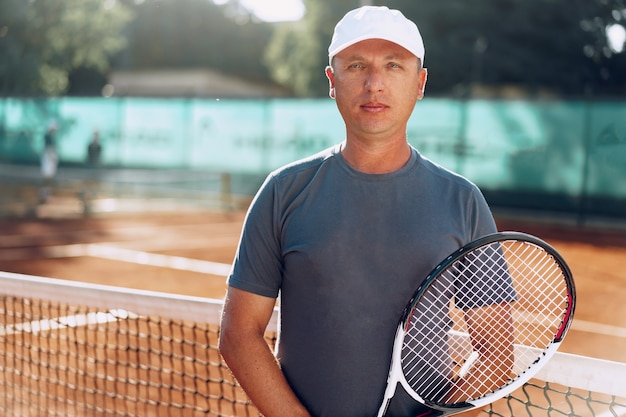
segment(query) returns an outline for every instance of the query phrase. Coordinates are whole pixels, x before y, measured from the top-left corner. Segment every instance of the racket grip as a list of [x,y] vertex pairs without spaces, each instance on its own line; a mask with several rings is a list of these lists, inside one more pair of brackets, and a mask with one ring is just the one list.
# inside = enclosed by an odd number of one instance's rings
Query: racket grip
[[464,378],[471,369],[478,358],[479,357],[479,353],[475,351],[473,351],[463,365],[459,371],[458,377],[460,378]]

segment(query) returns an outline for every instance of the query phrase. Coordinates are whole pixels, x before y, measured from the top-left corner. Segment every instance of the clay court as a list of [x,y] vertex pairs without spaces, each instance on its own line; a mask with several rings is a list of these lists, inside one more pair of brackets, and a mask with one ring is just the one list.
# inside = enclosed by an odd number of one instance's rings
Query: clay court
[[[0,271],[121,287],[219,299],[225,295],[225,277],[234,256],[245,212],[241,210],[221,210],[189,207],[188,209],[98,213],[87,216],[75,216],[0,220]],[[533,234],[553,245],[569,263],[576,280],[578,295],[576,316],[573,327],[559,351],[626,363],[626,274],[621,267],[626,255],[626,230],[620,225],[599,225],[580,227],[569,222],[500,214],[496,214],[499,230],[515,230]],[[87,335],[80,337],[105,344],[107,335]],[[125,384],[126,396],[142,395],[141,388],[127,388]],[[177,402],[170,389],[153,395],[166,397],[171,401]],[[206,349],[193,354],[201,357],[207,354],[207,361],[218,360]],[[220,398],[242,396],[237,389],[225,395],[220,385]],[[215,410],[215,403],[210,402],[197,408]],[[244,407],[233,412],[237,415],[248,415]],[[214,415],[231,415],[231,411],[219,411]],[[95,406],[108,410],[112,403]],[[117,354],[116,361],[130,362]],[[119,392],[113,383],[109,389]],[[66,364],[54,365],[65,370]],[[147,328],[137,333],[151,333]],[[148,415],[143,411],[136,415]],[[235,402],[246,400],[241,397]]]
[[[222,298],[225,292],[225,275],[235,252],[244,216],[244,211],[183,210],[169,213],[111,213],[88,218],[11,220],[0,220],[2,235],[0,242],[0,270],[31,275],[196,296]],[[575,277],[578,295],[576,318],[571,332],[561,349],[565,352],[617,361],[626,362],[626,272],[622,266],[626,257],[626,230],[618,226],[594,226],[580,227],[564,222],[524,219],[518,216],[497,216],[499,229],[528,232],[542,238],[559,250],[569,264]],[[197,263],[205,260],[214,264]]]

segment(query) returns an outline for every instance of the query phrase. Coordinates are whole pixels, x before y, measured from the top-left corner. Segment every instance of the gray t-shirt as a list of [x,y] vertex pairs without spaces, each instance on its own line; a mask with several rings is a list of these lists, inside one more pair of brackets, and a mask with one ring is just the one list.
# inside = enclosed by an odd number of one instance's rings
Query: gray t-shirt
[[[474,184],[424,158],[414,148],[410,159],[401,170],[386,174],[366,174],[349,167],[337,146],[282,168],[270,174],[254,199],[246,218],[240,244],[228,283],[234,287],[268,297],[280,297],[280,334],[277,355],[285,375],[296,394],[315,417],[370,417],[376,414],[385,389],[395,331],[404,307],[417,287],[437,264],[456,249],[477,238],[496,231],[494,220],[483,196]],[[393,402],[388,415],[395,414]]]

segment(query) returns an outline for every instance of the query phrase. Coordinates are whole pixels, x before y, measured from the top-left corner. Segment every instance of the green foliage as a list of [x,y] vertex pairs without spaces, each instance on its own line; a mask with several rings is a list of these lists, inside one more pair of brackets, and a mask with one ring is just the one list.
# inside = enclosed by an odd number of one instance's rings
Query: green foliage
[[270,24],[253,20],[249,13],[238,7],[237,2],[231,2],[219,7],[209,0],[149,0],[141,2],[128,2],[133,9],[137,19],[128,27],[129,48],[116,59],[116,67],[125,69],[160,68],[197,68],[210,67],[233,75],[251,79],[269,80],[268,72],[262,61],[263,52],[273,32],[273,28]]
[[494,89],[504,86],[513,86],[530,91],[547,91],[556,95],[587,95],[617,96],[626,94],[626,53],[610,50],[605,29],[612,24],[626,25],[626,0],[455,0],[435,1],[413,0],[303,0],[307,11],[302,21],[274,24],[258,21],[236,0],[217,5],[211,0],[0,0],[0,95],[58,95],[73,91],[77,85],[101,84],[110,69],[210,68],[235,76],[262,82],[276,81],[301,96],[325,96],[329,89],[323,70],[327,63],[327,48],[335,24],[347,11],[364,3],[379,4],[400,9],[418,24],[426,43],[425,65],[429,68],[428,95],[465,95],[473,85]]
[[426,65],[430,68],[428,89],[446,93],[447,88],[475,83],[488,86],[514,85],[530,89],[549,90],[557,94],[578,95],[589,93],[614,94],[620,89],[623,94],[626,78],[626,55],[608,55],[605,27],[612,22],[626,21],[626,7],[622,0],[579,0],[567,2],[560,0],[477,0],[470,2],[462,0],[447,0],[443,2],[417,2],[409,0],[388,0],[389,6],[401,9],[418,24],[426,43]]
[[[626,24],[626,7],[623,0],[455,0],[435,1],[397,0],[380,0],[367,2],[399,9],[418,24],[426,45],[425,64],[429,70],[427,93],[431,95],[465,94],[471,84],[487,87],[514,86],[531,91],[543,90],[559,95],[580,95],[592,93],[603,95],[617,95],[626,93],[626,53],[616,54],[609,50],[605,33],[607,25],[614,23]],[[271,73],[277,80],[292,87],[301,95],[326,95],[327,85],[312,75],[320,72],[326,62],[326,50],[334,25],[347,10],[357,6],[362,2],[349,0],[305,0],[307,14],[300,25],[291,25],[278,31],[268,50]]]
[[265,59],[272,75],[276,81],[290,88],[299,96],[322,96],[328,94],[328,82],[323,71],[328,63],[327,50],[334,27],[339,18],[351,9],[359,6],[359,0],[303,0],[307,11],[302,20],[278,28],[268,47]]
[[0,93],[4,95],[61,95],[68,89],[68,76],[72,70],[83,67],[106,71],[109,67],[109,57],[125,47],[125,40],[122,34],[122,28],[131,20],[132,16],[129,10],[114,0],[0,0],[0,72]]

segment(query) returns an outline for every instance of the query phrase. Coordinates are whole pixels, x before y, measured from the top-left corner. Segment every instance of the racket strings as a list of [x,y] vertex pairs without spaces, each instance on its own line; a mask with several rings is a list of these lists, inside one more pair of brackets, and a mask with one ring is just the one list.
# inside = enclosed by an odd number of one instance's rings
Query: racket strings
[[[542,248],[527,242],[506,241],[493,243],[469,252],[446,268],[421,296],[411,311],[402,349],[402,368],[407,383],[426,401],[441,404],[448,404],[480,398],[506,386],[536,362],[554,339],[555,334],[562,325],[568,301],[567,289],[560,264]],[[495,334],[504,327],[493,324],[510,322],[507,333],[489,338],[490,346],[473,346],[468,327],[483,335]],[[506,304],[507,308],[496,308],[481,322],[482,314],[473,314],[469,323],[467,311],[484,308],[492,304]],[[501,355],[486,355],[485,352],[501,352]]]
[[[516,344],[543,350],[548,347],[563,324],[569,300],[567,294],[567,289],[560,264],[551,256],[538,247],[526,244],[528,253],[524,252],[522,257],[515,251],[509,251],[508,255],[509,263],[513,276],[527,279],[518,285],[520,298],[513,311],[513,316],[516,327]],[[518,350],[516,361],[516,372],[520,373],[536,360],[536,350]]]

